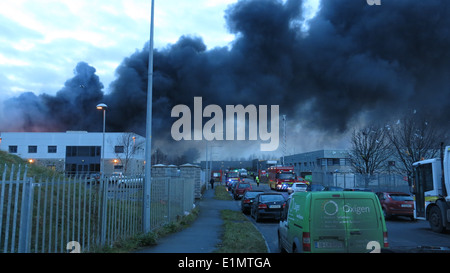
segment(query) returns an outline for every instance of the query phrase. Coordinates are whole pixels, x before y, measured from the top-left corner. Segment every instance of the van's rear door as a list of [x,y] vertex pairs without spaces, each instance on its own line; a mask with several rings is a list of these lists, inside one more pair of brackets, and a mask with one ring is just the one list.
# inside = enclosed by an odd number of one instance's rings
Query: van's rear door
[[327,253],[334,252],[347,252],[346,241],[347,230],[346,221],[346,214],[342,209],[345,204],[345,199],[343,193],[323,192],[317,192],[312,195],[311,214],[310,218],[311,220],[310,227],[311,249],[312,252],[323,252]]
[[346,215],[347,235],[347,244],[349,252],[368,252],[367,248],[369,241],[377,241],[382,247],[383,243],[383,231],[381,219],[382,216],[377,203],[378,202],[373,193],[349,192],[344,192],[345,198],[345,202],[342,207]]

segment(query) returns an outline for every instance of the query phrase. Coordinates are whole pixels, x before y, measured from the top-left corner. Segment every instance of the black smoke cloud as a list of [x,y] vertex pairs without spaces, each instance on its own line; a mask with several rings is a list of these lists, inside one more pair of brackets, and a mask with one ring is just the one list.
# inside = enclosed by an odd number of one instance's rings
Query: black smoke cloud
[[[381,6],[369,6],[364,0],[322,0],[320,12],[309,23],[309,32],[302,32],[299,23],[302,19],[301,0],[278,1],[274,0],[241,0],[227,9],[224,15],[228,29],[237,36],[231,46],[208,49],[200,37],[182,36],[177,43],[154,51],[153,120],[153,139],[158,143],[166,143],[171,140],[170,128],[175,119],[170,117],[171,108],[179,103],[193,107],[193,96],[203,96],[203,105],[218,104],[224,109],[226,104],[280,105],[280,114],[288,114],[290,129],[300,125],[304,130],[319,131],[331,138],[345,133],[356,121],[373,122],[388,121],[413,110],[423,113],[447,126],[448,122],[450,83],[450,2],[446,0],[420,1],[401,0],[383,1]],[[133,131],[145,136],[146,102],[148,69],[148,45],[124,59],[116,71],[116,79],[111,85],[111,93],[105,94],[101,91],[103,87],[95,73],[95,69],[84,63],[77,64],[74,78],[67,81],[64,88],[54,96],[26,93],[5,102],[5,113],[11,112],[13,123],[2,129],[15,130],[81,130],[98,131],[101,127],[101,120],[94,104],[104,101],[108,106],[107,127],[109,131]]]
[[96,70],[84,62],[79,62],[74,70],[74,77],[68,80],[64,83],[64,87],[53,96],[45,94],[37,96],[31,92],[27,92],[22,94],[17,97],[11,98],[4,102],[4,112],[5,120],[2,121],[2,130],[13,131],[34,131],[32,132],[47,131],[76,130],[94,130],[101,126],[102,120],[95,122],[98,118],[94,117],[95,112],[93,111],[98,103],[103,97],[103,85],[95,74]]

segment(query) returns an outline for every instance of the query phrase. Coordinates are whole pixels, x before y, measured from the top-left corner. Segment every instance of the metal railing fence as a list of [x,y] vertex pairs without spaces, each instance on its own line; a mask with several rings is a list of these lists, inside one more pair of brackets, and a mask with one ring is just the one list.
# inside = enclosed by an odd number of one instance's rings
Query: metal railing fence
[[[69,178],[64,176],[44,177],[38,179],[27,177],[27,169],[20,166],[16,169],[14,165],[9,168],[5,165],[0,177],[0,253],[48,253],[89,252],[97,250],[102,246],[111,245],[117,241],[142,233],[143,195],[143,176],[139,175],[128,176],[119,180],[102,179],[90,181],[86,176],[76,176]],[[152,230],[174,221],[192,209],[194,201],[193,179],[183,179],[178,177],[168,178],[152,178],[151,211],[151,224]]]
[[153,177],[151,187],[151,204],[150,213],[151,211],[150,219],[151,223],[150,226],[152,230],[156,229],[179,219],[179,217],[187,214],[193,209],[194,199],[194,178],[191,179],[179,177]]
[[313,184],[321,184],[325,186],[335,186],[345,188],[368,188],[375,192],[380,191],[396,191],[401,192],[410,193],[410,187],[407,181],[406,177],[396,174],[383,174],[366,175],[350,173],[332,173],[316,172],[312,172],[312,180]]

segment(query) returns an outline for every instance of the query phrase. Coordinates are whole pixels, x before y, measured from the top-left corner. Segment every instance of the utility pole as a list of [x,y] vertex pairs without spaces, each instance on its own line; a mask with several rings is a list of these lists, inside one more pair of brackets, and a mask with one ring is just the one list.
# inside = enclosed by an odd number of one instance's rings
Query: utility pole
[[152,97],[153,75],[153,50],[154,14],[154,0],[151,0],[151,11],[150,30],[149,53],[148,76],[147,104],[146,129],[146,137],[145,160],[145,175],[143,195],[144,206],[143,211],[143,232],[147,233],[151,231],[150,218],[151,190],[151,158],[152,118]]
[[209,181],[208,168],[208,141],[206,141],[206,145],[205,148],[206,146],[205,157],[205,183],[207,189]]

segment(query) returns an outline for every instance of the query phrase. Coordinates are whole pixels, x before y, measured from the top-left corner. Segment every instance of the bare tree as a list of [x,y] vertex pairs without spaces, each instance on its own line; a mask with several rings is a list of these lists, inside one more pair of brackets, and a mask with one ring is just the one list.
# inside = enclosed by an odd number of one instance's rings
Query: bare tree
[[153,165],[160,164],[171,164],[167,154],[166,154],[159,148],[157,148],[152,154],[152,163]]
[[349,154],[352,166],[355,172],[360,174],[365,175],[365,187],[368,187],[370,176],[378,172],[381,172],[387,165],[386,163],[391,153],[391,146],[387,135],[387,131],[385,128],[378,126],[373,126],[358,130],[354,130],[351,139],[351,148]]
[[414,113],[396,121],[391,125],[386,125],[386,128],[389,132],[388,136],[394,150],[394,154],[396,161],[400,163],[395,166],[395,171],[407,176],[410,182],[413,171],[412,163],[425,159],[433,158],[438,156],[441,142],[446,142],[447,138],[445,129],[440,127],[436,123],[431,120],[427,120],[424,116],[419,116],[414,110]]
[[136,154],[140,149],[143,149],[144,143],[143,141],[137,141],[135,133],[125,133],[117,138],[115,149],[115,153],[121,164],[122,164],[124,173],[127,173],[130,161]]

